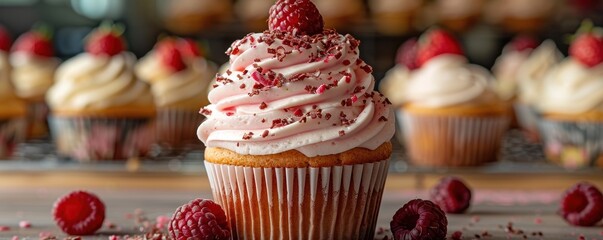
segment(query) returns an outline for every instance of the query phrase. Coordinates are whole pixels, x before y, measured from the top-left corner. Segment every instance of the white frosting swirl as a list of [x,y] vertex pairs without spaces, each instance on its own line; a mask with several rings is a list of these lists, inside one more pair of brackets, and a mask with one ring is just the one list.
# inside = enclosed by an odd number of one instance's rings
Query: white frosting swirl
[[149,87],[146,83],[139,81],[135,75],[133,70],[136,58],[132,53],[124,52],[111,57],[90,55],[89,53],[83,53],[65,62],[57,69],[56,76],[56,83],[50,89],[47,94],[47,100],[52,109],[82,110],[93,109],[106,109],[114,107],[133,106],[153,106],[153,99]]
[[193,109],[197,109],[209,103],[206,97],[207,87],[217,72],[216,65],[200,57],[194,59],[188,63],[186,69],[176,72],[172,72],[164,67],[156,53],[153,51],[139,61],[136,67],[136,73],[141,79],[150,83],[157,107],[181,107],[185,108],[189,107],[190,102],[194,102]]
[[395,106],[399,106],[403,104],[406,98],[405,90],[407,86],[411,76],[411,72],[406,66],[400,65],[396,65],[387,72],[385,76],[381,81],[379,85],[379,91],[385,95],[392,103]]
[[517,77],[520,66],[527,60],[531,51],[527,50],[521,51],[510,50],[512,51],[507,51],[497,58],[494,65],[492,69],[493,74],[496,80],[495,86],[497,91],[501,97],[505,100],[509,100],[516,96],[517,92],[518,84],[518,77]]
[[603,80],[603,64],[589,68],[571,57],[569,57],[548,73],[546,77],[538,107],[543,112],[551,113],[574,114],[584,113],[593,110],[603,110]]
[[[230,50],[230,68],[218,79],[219,85],[209,93],[209,99],[212,104],[202,110],[209,118],[198,128],[198,137],[209,147],[221,147],[241,154],[254,155],[274,154],[290,150],[296,150],[309,157],[339,153],[358,147],[375,149],[392,138],[394,131],[394,114],[385,98],[373,91],[374,79],[368,66],[358,56],[358,41],[349,36],[343,36],[333,32],[327,31],[314,37],[294,37],[288,34],[270,33],[269,32],[252,34],[234,43]],[[267,76],[276,75],[279,82],[263,86],[254,79],[264,80],[257,71],[265,71]]]
[[438,108],[458,105],[470,102],[477,99],[490,89],[488,87],[491,76],[487,70],[479,66],[468,64],[466,59],[462,56],[448,54],[444,54],[436,57],[425,63],[421,68],[414,71],[406,89],[406,96],[409,102],[418,106],[433,108]]
[[543,80],[547,73],[557,65],[562,60],[563,56],[559,51],[554,43],[550,40],[545,40],[542,44],[531,53],[529,58],[522,65],[518,70],[519,96],[520,101],[527,104],[536,104],[540,95]]
[[50,57],[42,57],[20,51],[18,51],[11,54],[10,61],[13,67],[12,74],[12,79],[17,95],[23,98],[30,99],[43,99],[47,91],[54,82],[54,77],[55,71],[59,63],[58,59]]

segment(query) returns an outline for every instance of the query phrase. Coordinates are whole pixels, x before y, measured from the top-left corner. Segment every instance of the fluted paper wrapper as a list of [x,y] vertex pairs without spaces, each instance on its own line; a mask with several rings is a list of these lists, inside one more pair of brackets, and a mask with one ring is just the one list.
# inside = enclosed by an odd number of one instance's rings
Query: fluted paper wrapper
[[0,160],[5,159],[12,157],[15,151],[18,144],[24,141],[26,133],[26,122],[25,118],[12,118],[10,119],[0,119]]
[[508,128],[509,118],[503,115],[499,116],[484,117],[470,116],[447,116],[419,115],[405,112],[402,117],[404,133],[405,143],[408,153],[413,164],[422,166],[441,167],[475,166],[490,162],[496,161],[500,150],[503,136]]
[[199,141],[195,130],[200,124],[204,117],[196,111],[188,111],[186,110],[165,108],[158,111],[157,120],[157,135],[158,143],[164,148],[171,150],[184,150],[194,145],[198,145]]
[[569,169],[574,169],[594,166],[603,167],[603,123],[591,122],[580,122],[562,121],[542,119],[540,123],[541,132],[541,136],[543,143],[544,152],[548,160]]
[[126,118],[80,117],[60,117],[56,116],[50,118],[50,125],[53,138],[57,147],[57,151],[60,155],[72,158],[79,161],[86,162],[104,160],[124,160],[137,157],[145,157],[149,154],[153,144],[156,142],[155,125],[155,118]]
[[295,168],[258,168],[209,163],[205,163],[214,198],[225,210],[235,239],[373,239],[378,214],[384,185],[387,174],[389,159],[378,162],[343,166]]

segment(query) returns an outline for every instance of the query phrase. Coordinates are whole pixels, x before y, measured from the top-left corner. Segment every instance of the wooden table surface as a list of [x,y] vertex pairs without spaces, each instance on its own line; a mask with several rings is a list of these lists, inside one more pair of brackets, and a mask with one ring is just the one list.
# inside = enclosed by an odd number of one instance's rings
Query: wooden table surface
[[[474,239],[478,235],[483,239],[579,239],[580,234],[589,239],[603,239],[603,226],[585,228],[571,227],[556,215],[559,195],[562,191],[557,189],[543,190],[524,190],[474,189],[474,202],[468,213],[457,215],[448,215],[449,224],[447,233],[451,234],[455,231],[462,231],[465,239]],[[99,187],[88,188],[103,199],[106,205],[107,213],[106,221],[112,223],[117,227],[110,229],[106,225],[95,235],[84,239],[107,239],[111,235],[141,235],[140,226],[132,217],[141,212],[152,221],[159,216],[170,216],[178,206],[198,197],[212,198],[206,184],[200,184],[198,190],[186,189],[172,189],[160,188],[156,189]],[[76,189],[71,187],[66,188],[54,187],[50,188],[32,187],[4,187],[0,188],[0,226],[9,226],[10,230],[0,232],[0,239],[10,239],[14,236],[18,236],[22,239],[39,239],[40,233],[48,233],[62,239],[66,236],[54,225],[51,214],[52,205],[58,197]],[[390,183],[386,187],[379,218],[378,227],[389,228],[389,222],[394,212],[411,198],[426,198],[426,191],[395,187]],[[32,224],[32,228],[19,228],[19,222],[25,220]],[[515,233],[509,233],[507,226],[511,223]]]

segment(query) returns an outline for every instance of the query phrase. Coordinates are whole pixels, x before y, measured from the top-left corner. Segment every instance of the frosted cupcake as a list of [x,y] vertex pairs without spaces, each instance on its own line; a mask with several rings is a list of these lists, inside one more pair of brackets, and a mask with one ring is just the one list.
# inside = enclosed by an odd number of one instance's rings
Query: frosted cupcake
[[544,28],[553,15],[556,8],[560,1],[542,0],[533,0],[529,1],[519,0],[495,0],[488,3],[486,11],[486,15],[489,21],[501,26],[507,30],[513,32],[519,32],[523,33],[530,32],[537,32]]
[[388,35],[400,35],[412,31],[416,22],[417,15],[418,15],[423,4],[423,0],[371,0],[369,3],[371,14],[374,21],[379,32]]
[[[270,30],[262,33],[252,33],[233,43],[227,53],[230,58],[230,68],[217,79],[219,85],[209,93],[210,105],[201,110],[208,118],[199,126],[198,135],[206,146],[205,163],[215,200],[224,207],[235,239],[367,239],[373,237],[391,150],[390,140],[394,133],[393,113],[387,100],[378,93],[373,91],[374,81],[371,68],[359,58],[358,41],[349,35],[341,35],[332,30],[323,30],[323,21],[315,6],[308,0],[287,1],[279,0],[270,10]],[[287,12],[280,12],[285,8],[303,15],[304,22],[278,21],[277,16],[286,17]]]
[[47,93],[47,100],[52,112],[51,129],[57,149],[60,154],[82,161],[111,160],[122,160],[130,158],[147,156],[155,139],[155,107],[149,86],[137,78],[134,73],[134,66],[137,58],[131,53],[125,51],[125,43],[119,35],[108,28],[102,27],[90,34],[86,47],[86,51],[64,62],[56,71],[56,82]]
[[15,41],[10,58],[10,62],[13,68],[11,74],[11,78],[17,95],[28,102],[28,115],[27,119],[28,125],[27,134],[27,138],[40,138],[48,135],[48,127],[47,120],[49,111],[45,101],[45,96],[47,91],[54,82],[54,77],[55,71],[59,63],[58,59],[54,57],[54,51],[49,33],[42,31],[33,30],[22,35]]
[[425,33],[417,55],[417,60],[420,66],[412,75],[405,92],[407,100],[402,107],[403,115],[402,119],[406,146],[412,163],[417,165],[438,167],[445,166],[473,166],[496,161],[499,152],[501,141],[509,122],[508,116],[509,112],[508,107],[489,86],[492,77],[486,69],[468,63],[455,39],[444,31],[436,29]]
[[176,39],[168,38],[159,42],[152,51],[139,61],[136,67],[136,72],[139,77],[150,84],[157,108],[157,134],[158,142],[169,149],[182,149],[189,145],[198,141],[195,133],[189,130],[195,128],[202,122],[202,117],[198,112],[201,107],[209,104],[206,95],[210,82],[216,74],[216,66],[201,56],[200,51],[196,43],[189,39]]
[[517,101],[515,101],[514,107],[518,122],[522,129],[526,130],[526,136],[530,139],[536,141],[539,139],[538,128],[538,116],[536,112],[535,107],[541,96],[542,87],[548,84],[544,79],[548,72],[557,67],[563,56],[559,51],[554,43],[550,40],[545,40],[540,46],[531,52],[529,57],[519,68],[517,73],[518,83]]
[[3,104],[0,104],[0,159],[10,158],[12,156],[17,145],[24,140],[26,131],[26,107],[25,103],[14,94],[14,90],[10,80],[10,70],[11,70],[8,58],[8,51],[10,47],[11,41],[9,34],[1,25],[0,28],[0,102]]
[[538,103],[538,108],[542,115],[541,129],[544,151],[548,159],[564,167],[573,169],[591,166],[603,167],[603,56],[592,54],[592,49],[603,49],[603,37],[590,33],[585,33],[578,36],[569,49],[570,56],[562,62],[547,74],[541,97]]

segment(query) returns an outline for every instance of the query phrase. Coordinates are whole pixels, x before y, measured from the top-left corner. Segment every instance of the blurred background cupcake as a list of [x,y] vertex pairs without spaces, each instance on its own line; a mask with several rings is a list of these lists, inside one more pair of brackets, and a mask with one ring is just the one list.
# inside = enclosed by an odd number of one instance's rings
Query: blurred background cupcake
[[324,23],[325,28],[334,28],[338,30],[349,28],[349,24],[361,22],[364,18],[364,4],[362,0],[313,0],[313,2],[316,6],[320,12],[323,17]]
[[9,51],[11,43],[12,42],[9,34],[4,27],[0,26],[0,102],[3,104],[0,104],[0,158],[8,158],[12,156],[15,150],[16,146],[24,140],[26,131],[26,107],[24,102],[15,95],[10,79],[10,73],[11,69],[8,58]]
[[416,165],[436,167],[476,166],[497,160],[502,138],[508,126],[508,107],[490,87],[491,75],[489,71],[480,66],[468,64],[467,60],[462,54],[461,47],[451,35],[441,29],[433,29],[422,35],[417,55],[417,62],[420,67],[412,75],[405,92],[407,100],[402,111],[403,131],[406,145],[411,162]]
[[517,33],[532,33],[542,31],[551,21],[556,9],[561,1],[559,0],[531,0],[527,1],[523,0],[494,0],[488,3],[485,16],[486,15],[489,21],[501,27],[507,31]]
[[387,35],[402,35],[412,31],[413,29],[423,4],[423,0],[369,0],[369,7],[373,21],[374,21],[376,28],[380,33]]
[[54,49],[52,44],[51,33],[47,27],[39,27],[27,32],[23,34],[15,41],[10,58],[10,62],[13,68],[11,74],[11,78],[17,95],[28,102],[28,112],[27,123],[28,121],[27,138],[30,139],[44,137],[48,135],[48,127],[47,120],[49,111],[45,99],[46,92],[54,82],[54,77],[55,71],[59,63],[59,59],[54,57]]
[[435,22],[455,32],[463,32],[472,28],[480,20],[485,1],[483,0],[436,0],[427,8],[428,12],[424,16],[428,18],[434,18],[427,22]]
[[56,81],[47,94],[47,100],[53,114],[51,121],[51,129],[59,154],[83,161],[108,160],[123,160],[128,158],[143,157],[148,155],[155,140],[155,107],[150,88],[146,83],[138,80],[134,73],[136,58],[132,53],[126,51],[126,47],[119,30],[111,26],[102,26],[90,34],[86,46],[86,51],[64,62],[57,70]]
[[174,38],[168,37],[159,41],[151,52],[141,59],[136,66],[136,72],[139,77],[150,84],[157,108],[157,135],[158,143],[170,150],[180,150],[199,142],[194,130],[201,123],[202,115],[198,113],[201,107],[209,104],[207,93],[210,82],[216,76],[217,66],[204,58],[196,42],[190,39]]
[[226,21],[232,18],[232,3],[228,0],[222,0],[218,1],[212,0],[163,0],[158,2],[158,7],[163,23],[168,30],[175,33],[183,35],[194,35],[200,31],[211,27],[223,21]]
[[580,32],[569,48],[569,56],[547,74],[538,107],[542,115],[541,127],[544,151],[548,159],[564,167],[573,169],[591,166],[603,167],[603,54],[592,54],[594,50],[603,51],[603,36],[590,31]]
[[266,23],[268,19],[268,15],[270,7],[274,4],[275,0],[240,0],[236,2],[235,11],[238,17],[247,27],[249,31],[256,32],[260,32],[266,30]]

